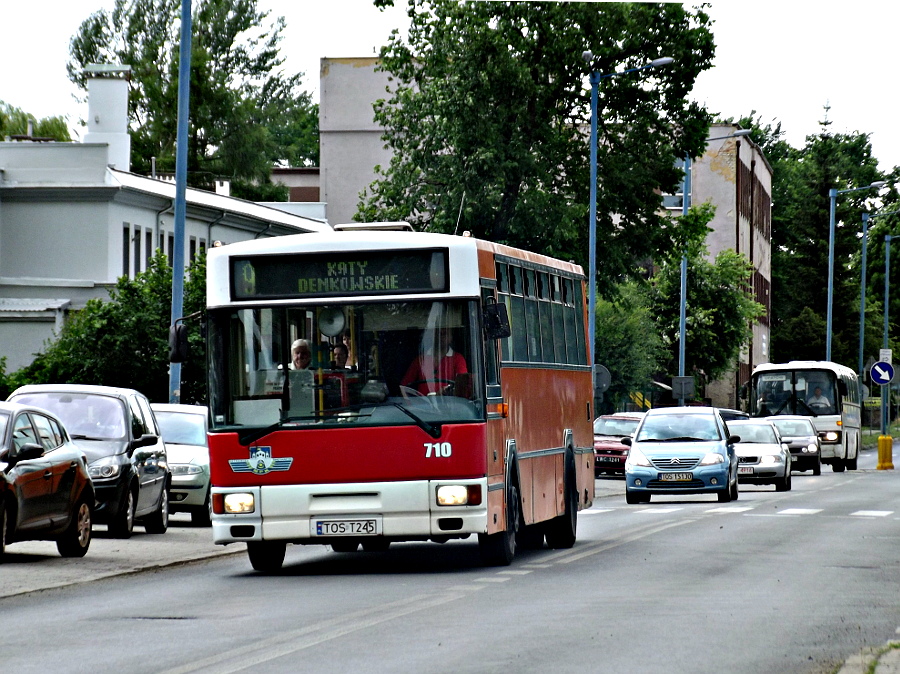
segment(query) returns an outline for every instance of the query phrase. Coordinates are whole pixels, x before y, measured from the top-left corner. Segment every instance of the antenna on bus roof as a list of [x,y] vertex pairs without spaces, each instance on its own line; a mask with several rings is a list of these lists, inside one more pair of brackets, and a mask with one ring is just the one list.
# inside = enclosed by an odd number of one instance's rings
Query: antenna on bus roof
[[334,231],[414,231],[412,225],[403,221],[398,221],[394,222],[353,223],[338,224],[333,227]]

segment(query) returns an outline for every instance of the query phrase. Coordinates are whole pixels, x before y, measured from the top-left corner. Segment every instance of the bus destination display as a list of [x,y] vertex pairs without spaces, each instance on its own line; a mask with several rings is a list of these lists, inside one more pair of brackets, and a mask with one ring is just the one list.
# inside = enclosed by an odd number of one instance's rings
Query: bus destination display
[[409,251],[367,251],[363,253],[347,251],[325,253],[252,256],[231,258],[232,300],[303,298],[346,296],[369,296],[445,292],[449,291],[448,249],[422,249]]

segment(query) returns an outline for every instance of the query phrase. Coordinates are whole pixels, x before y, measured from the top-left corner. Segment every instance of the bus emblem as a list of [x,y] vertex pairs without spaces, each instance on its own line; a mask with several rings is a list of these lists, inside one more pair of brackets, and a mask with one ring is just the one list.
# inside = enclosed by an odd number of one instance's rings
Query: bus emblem
[[293,458],[272,458],[272,450],[270,446],[258,446],[250,448],[250,455],[248,459],[243,459],[229,460],[229,463],[234,473],[243,473],[250,472],[259,475],[263,475],[272,472],[285,471],[289,470],[293,462]]

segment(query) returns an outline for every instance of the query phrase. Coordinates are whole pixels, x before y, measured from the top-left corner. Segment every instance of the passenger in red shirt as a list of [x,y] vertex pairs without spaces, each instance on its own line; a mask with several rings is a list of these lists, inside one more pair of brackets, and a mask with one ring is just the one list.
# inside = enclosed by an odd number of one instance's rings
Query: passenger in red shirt
[[468,373],[467,365],[464,357],[459,353],[454,351],[451,345],[451,331],[445,328],[438,331],[438,337],[435,351],[441,356],[436,357],[434,353],[422,352],[410,365],[400,384],[414,389],[423,395],[434,394],[452,394],[457,375]]

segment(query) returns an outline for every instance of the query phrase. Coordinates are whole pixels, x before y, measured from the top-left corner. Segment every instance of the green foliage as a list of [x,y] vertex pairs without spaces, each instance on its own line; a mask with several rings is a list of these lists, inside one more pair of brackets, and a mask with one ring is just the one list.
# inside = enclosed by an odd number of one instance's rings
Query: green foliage
[[[714,214],[714,208],[707,203],[699,207],[692,207],[686,217],[674,218],[686,244],[688,263],[686,309],[686,349],[685,374],[697,376],[698,383],[712,381],[734,368],[741,351],[748,343],[752,335],[750,326],[764,315],[764,307],[753,300],[749,282],[752,277],[753,267],[745,256],[729,249],[720,252],[712,262],[706,259],[705,239],[709,222]],[[649,308],[667,351],[666,372],[678,372],[678,345],[680,317],[681,256],[675,248],[661,260],[657,272],[651,280]]]
[[63,116],[56,116],[38,119],[33,115],[0,100],[0,141],[8,136],[21,135],[27,135],[29,122],[31,122],[32,128],[31,133],[33,138],[47,138],[61,142],[69,142],[71,139],[67,123]]
[[[462,232],[587,264],[589,168],[590,90],[586,82],[591,67],[603,74],[640,66],[662,56],[674,57],[675,65],[600,80],[597,232],[600,289],[635,273],[635,264],[673,246],[660,207],[660,191],[675,192],[682,178],[674,162],[679,156],[702,153],[709,119],[706,111],[686,99],[698,73],[710,67],[714,50],[707,14],[678,4],[608,3],[458,2],[454,0],[410,0],[407,11],[411,21],[408,42],[395,33],[381,54],[384,69],[393,77],[391,96],[375,105],[376,120],[387,129],[384,138],[393,155],[389,166],[379,168],[381,177],[365,192],[357,220],[411,220],[420,230]],[[584,62],[582,52],[589,48],[595,56],[592,66]]]
[[604,395],[604,402],[609,411],[623,409],[631,392],[644,390],[665,359],[665,351],[648,304],[647,290],[636,282],[631,282],[622,286],[615,301],[598,299],[596,310],[596,361],[607,367],[611,375],[611,383]]
[[[122,276],[111,291],[109,301],[89,300],[84,309],[71,314],[56,340],[48,343],[44,352],[38,354],[32,364],[7,377],[8,385],[12,387],[28,383],[77,383],[127,387],[139,390],[155,402],[167,402],[169,398],[168,328],[171,322],[172,272],[165,256],[160,253],[151,260],[149,268],[132,279]],[[198,320],[189,323],[189,343],[192,349],[191,360],[182,367],[182,402],[202,402],[206,397],[206,374],[205,349]],[[205,308],[205,263],[199,259],[189,268],[184,287],[184,316]]]
[[[257,0],[198,0],[193,3],[188,167],[190,184],[209,188],[217,176],[253,183],[267,182],[274,163],[293,165],[318,163],[318,113],[309,93],[300,90],[302,73],[290,76],[282,72],[283,59],[278,54],[284,23],[283,17],[267,24],[268,13],[257,10]],[[180,38],[180,0],[117,0],[112,11],[99,10],[84,21],[70,45],[69,78],[84,89],[84,66],[91,63],[118,63],[132,66],[129,111],[135,172],[149,174],[151,158],[156,156],[158,171],[173,171],[177,121],[178,57]]]

